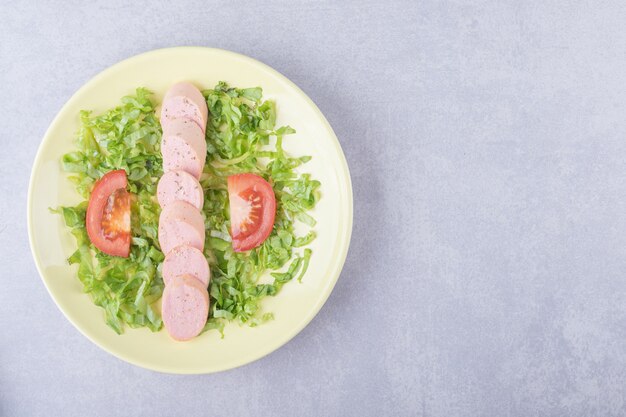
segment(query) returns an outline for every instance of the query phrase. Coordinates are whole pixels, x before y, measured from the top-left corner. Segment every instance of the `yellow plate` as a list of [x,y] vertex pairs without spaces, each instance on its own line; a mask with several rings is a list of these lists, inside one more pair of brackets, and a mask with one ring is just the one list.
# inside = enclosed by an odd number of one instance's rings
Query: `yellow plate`
[[[187,374],[216,372],[240,366],[267,355],[289,341],[311,321],[331,293],[345,261],[352,229],[352,191],[347,163],[335,134],[318,108],[297,86],[273,69],[251,58],[223,50],[195,47],[181,47],[153,51],[130,58],[107,69],[88,82],[73,95],[56,117],[43,138],[33,166],[28,193],[28,224],[30,244],[36,265],[49,293],[70,322],[90,340],[115,356],[136,365],[163,372]],[[315,228],[318,236],[310,246],[313,252],[310,266],[302,283],[292,282],[284,286],[279,296],[264,299],[263,309],[274,313],[276,319],[254,328],[230,323],[225,330],[225,337],[221,340],[218,331],[210,331],[188,342],[175,342],[163,331],[153,333],[146,329],[127,329],[123,335],[118,335],[105,324],[102,310],[94,305],[76,277],[76,266],[68,266],[66,259],[75,249],[75,241],[63,224],[61,216],[49,213],[48,208],[76,204],[80,199],[60,167],[60,156],[72,149],[73,137],[79,126],[78,112],[83,108],[98,113],[117,105],[121,97],[134,92],[136,87],[143,86],[155,92],[154,100],[160,102],[169,85],[182,80],[190,81],[202,88],[212,88],[220,79],[238,87],[262,86],[265,99],[275,100],[278,114],[277,125],[288,124],[297,129],[297,134],[285,138],[285,149],[295,155],[312,155],[313,159],[301,168],[321,181],[322,197],[312,214],[318,222]]]

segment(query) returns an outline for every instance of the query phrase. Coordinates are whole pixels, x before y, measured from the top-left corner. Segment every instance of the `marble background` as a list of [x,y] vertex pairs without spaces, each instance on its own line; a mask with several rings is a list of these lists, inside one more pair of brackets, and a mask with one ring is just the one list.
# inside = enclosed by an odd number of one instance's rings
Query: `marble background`
[[[150,1],[18,1],[0,3],[0,92],[2,99],[0,210],[0,248],[4,256],[0,297],[0,416],[105,416],[118,415],[259,416],[625,416],[626,407],[626,3],[622,1],[357,1],[265,2]],[[67,99],[92,76],[122,59],[151,49],[181,45],[200,45],[229,49],[260,59],[292,79],[320,106],[337,133],[351,169],[355,200],[353,241],[343,273],[327,304],[309,326],[290,343],[264,359],[232,371],[206,376],[171,376],[143,370],[112,357],[87,340],[66,321],[42,286],[30,254],[25,221],[27,184],[34,155],[47,126]]]

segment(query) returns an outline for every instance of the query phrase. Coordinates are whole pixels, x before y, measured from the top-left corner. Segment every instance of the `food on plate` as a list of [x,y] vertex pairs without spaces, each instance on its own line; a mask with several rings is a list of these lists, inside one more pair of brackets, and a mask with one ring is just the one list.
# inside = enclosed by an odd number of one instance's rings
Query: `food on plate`
[[184,341],[192,339],[200,333],[203,329],[207,320],[209,304],[209,296],[205,284],[201,282],[191,275],[178,275],[164,288],[162,299],[162,308],[161,313],[164,324],[170,336],[175,340]]
[[89,201],[86,213],[86,227],[89,238],[96,248],[105,253],[113,256],[128,257],[130,250],[130,195],[126,189],[127,183],[126,171],[122,170],[115,170],[106,174],[95,183]]
[[[163,327],[160,313],[154,304],[160,299],[163,289],[163,284],[158,268],[163,259],[157,240],[158,220],[160,209],[155,197],[157,181],[162,172],[161,158],[158,146],[161,135],[160,124],[148,91],[140,88],[131,96],[124,98],[118,105],[99,114],[81,111],[73,149],[62,156],[62,168],[69,173],[68,181],[76,191],[76,197],[83,199],[77,205],[57,208],[76,241],[76,249],[68,258],[84,291],[96,305],[102,308],[104,322],[120,335],[128,327],[146,327],[156,332]],[[122,169],[127,173],[127,190],[132,193],[131,210],[130,254],[127,258],[108,255],[96,249],[89,239],[86,228],[86,210],[95,182],[108,172]]]
[[171,250],[165,257],[162,266],[162,273],[164,284],[167,285],[177,276],[187,274],[192,275],[206,286],[208,286],[210,278],[210,271],[208,263],[202,251],[194,247],[187,245],[180,245]]
[[171,122],[178,121],[181,119],[186,119],[195,122],[202,130],[203,134],[205,133],[208,117],[208,111],[205,99],[201,92],[192,84],[188,82],[180,82],[170,87],[163,100],[161,111],[161,124],[164,130],[168,128]]
[[[198,180],[204,168],[207,148],[205,139],[206,121],[208,109],[204,98],[199,90],[189,83],[179,83],[170,88],[164,101],[162,116],[163,133],[161,145],[164,174],[157,189],[160,204],[163,208],[159,222],[159,240],[162,250],[165,255],[163,278],[166,287],[162,301],[162,308],[165,328],[172,338],[179,340],[187,340],[199,334],[204,327],[208,318],[209,299],[207,289],[209,275],[207,262],[202,253],[205,239],[204,221],[200,211],[203,205],[204,195]],[[197,283],[201,283],[202,301],[196,297]],[[180,280],[192,279],[188,285]],[[177,287],[170,291],[170,286]]]
[[[262,301],[266,296],[279,296],[282,286],[295,279],[299,281],[303,278],[312,255],[311,249],[305,247],[315,239],[315,220],[310,214],[318,201],[320,183],[302,171],[311,157],[291,155],[283,149],[283,141],[307,140],[302,137],[287,137],[296,131],[288,126],[276,126],[276,106],[271,100],[262,100],[262,90],[258,88],[237,89],[220,82],[214,89],[205,91],[210,117],[206,129],[208,157],[205,173],[200,181],[205,191],[204,212],[207,232],[206,253],[210,254],[211,278],[210,285],[211,313],[206,327],[222,330],[225,323],[234,320],[254,327],[274,318],[272,313],[264,311]],[[227,184],[227,177],[240,173],[254,173],[271,180],[276,202],[274,226],[269,237],[259,246],[244,252],[235,252],[232,245]]]
[[196,248],[200,250],[204,249],[205,232],[204,221],[201,213],[198,209],[186,202],[178,200],[169,204],[162,209],[159,219],[158,237],[162,252],[166,254],[176,247],[182,245],[188,245]]
[[201,185],[195,177],[185,171],[179,170],[166,172],[160,179],[157,188],[157,198],[161,208],[172,202],[178,200],[184,201],[201,210],[204,202],[204,196]]
[[163,168],[164,172],[179,170],[185,171],[199,179],[204,167],[207,149],[204,133],[196,123],[186,119],[176,119],[171,121],[163,130],[163,134],[161,142],[161,150],[163,158]]
[[[315,238],[315,221],[311,213],[319,198],[320,183],[305,172],[309,156],[292,156],[283,149],[283,141],[306,140],[301,137],[287,137],[295,132],[290,126],[276,126],[276,106],[271,100],[263,100],[261,88],[234,88],[220,82],[212,89],[202,91],[210,115],[206,127],[206,161],[200,170],[196,169],[188,175],[199,182],[204,195],[202,204],[197,204],[200,196],[182,183],[183,190],[172,189],[168,178],[174,170],[161,154],[162,128],[149,91],[140,87],[133,95],[123,98],[121,104],[98,115],[82,112],[74,150],[64,155],[61,162],[72,184],[83,200],[76,206],[57,208],[76,240],[77,249],[67,260],[77,267],[76,274],[92,301],[103,309],[104,320],[116,333],[123,333],[126,327],[146,327],[155,332],[164,327],[159,303],[173,311],[169,295],[163,300],[164,290],[186,273],[200,284],[186,278],[184,287],[194,287],[192,300],[202,299],[208,283],[208,302],[197,301],[198,310],[207,307],[206,322],[199,332],[217,330],[223,335],[225,325],[231,321],[255,327],[273,318],[272,313],[264,310],[262,300],[269,296],[280,296],[281,287],[293,280],[303,280],[313,252],[308,246]],[[128,257],[112,256],[100,251],[89,239],[86,222],[87,206],[96,182],[108,173],[124,169],[127,183],[123,188],[130,193],[130,245]],[[235,251],[232,235],[228,178],[240,174],[263,177],[274,193],[275,217],[269,235],[257,246],[241,252]],[[191,106],[177,116],[160,119],[166,132],[177,119],[203,120]],[[199,325],[179,334],[181,322],[170,321],[166,329],[181,340],[194,335]],[[159,218],[166,221],[160,226],[172,232],[159,233]],[[239,231],[252,236],[250,225],[244,232],[240,222]],[[203,257],[208,262],[210,274],[204,272]],[[185,323],[189,324],[198,317],[192,312]],[[202,128],[189,127],[188,131],[200,132]],[[182,246],[189,257],[177,252]],[[183,204],[186,209],[171,208]]]
[[265,241],[270,234],[274,225],[276,206],[275,196],[271,185],[264,179],[258,175],[246,173],[229,176],[227,181],[229,198],[231,231],[233,249],[237,252],[242,252],[257,247]]

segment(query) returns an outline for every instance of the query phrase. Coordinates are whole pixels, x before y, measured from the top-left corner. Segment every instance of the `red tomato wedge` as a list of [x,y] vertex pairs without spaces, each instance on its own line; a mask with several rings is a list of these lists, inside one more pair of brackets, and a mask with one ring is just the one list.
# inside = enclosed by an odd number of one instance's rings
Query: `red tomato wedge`
[[114,256],[129,257],[131,239],[130,232],[131,225],[130,220],[130,193],[126,190],[127,182],[126,171],[117,169],[106,174],[96,182],[91,194],[86,214],[86,227],[89,238],[96,248],[105,253]]
[[237,252],[243,252],[255,248],[264,242],[270,234],[273,228],[276,210],[276,201],[272,187],[264,178],[254,174],[247,173],[228,176],[228,187],[230,211],[231,233],[233,249]]

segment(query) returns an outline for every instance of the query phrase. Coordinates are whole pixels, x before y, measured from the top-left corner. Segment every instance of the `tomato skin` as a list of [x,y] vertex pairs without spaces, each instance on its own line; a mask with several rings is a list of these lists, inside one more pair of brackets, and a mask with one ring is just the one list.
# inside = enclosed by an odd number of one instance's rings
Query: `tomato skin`
[[[89,238],[96,248],[105,253],[113,256],[128,257],[130,252],[130,222],[128,222],[127,228],[122,219],[115,218],[111,219],[111,215],[116,216],[128,216],[128,221],[130,218],[130,198],[126,190],[127,182],[126,172],[123,170],[115,170],[107,173],[95,183],[90,196],[88,207],[86,213],[86,227]],[[124,224],[123,228],[114,230],[113,234],[109,231],[103,229],[103,220],[105,220],[105,209],[109,203],[109,199],[114,193],[121,196],[113,207],[114,212],[107,213],[106,223]],[[111,220],[117,221],[117,223],[111,222]],[[116,193],[119,189],[121,192]]]
[[259,246],[267,239],[273,229],[276,210],[276,202],[274,192],[270,184],[260,176],[249,173],[232,175],[228,177],[228,188],[230,208],[232,246],[235,252],[244,252]]

